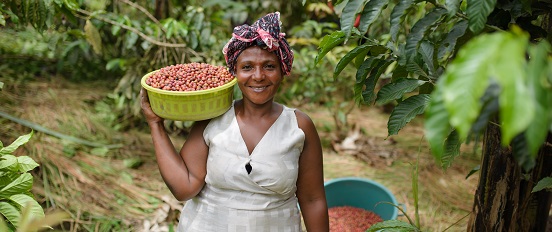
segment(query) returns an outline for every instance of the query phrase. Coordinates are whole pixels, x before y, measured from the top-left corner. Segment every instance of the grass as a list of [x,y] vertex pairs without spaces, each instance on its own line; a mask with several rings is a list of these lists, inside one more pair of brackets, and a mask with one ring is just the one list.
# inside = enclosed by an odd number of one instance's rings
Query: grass
[[[71,214],[72,219],[55,229],[63,231],[131,231],[138,228],[169,227],[175,223],[181,204],[174,199],[162,181],[158,171],[148,131],[145,127],[123,131],[114,130],[113,122],[104,111],[98,112],[94,104],[102,99],[114,87],[104,82],[82,84],[67,82],[60,78],[53,77],[49,79],[39,79],[15,83],[5,81],[4,90],[0,92],[2,111],[64,134],[104,144],[113,143],[124,144],[120,149],[103,150],[70,142],[42,133],[37,133],[19,152],[34,158],[41,166],[34,170],[35,181],[33,191],[46,210],[61,209]],[[428,151],[428,147],[423,137],[422,120],[416,119],[397,134],[388,138],[386,124],[388,116],[376,107],[356,109],[349,115],[348,120],[358,124],[363,132],[361,138],[369,144],[363,152],[370,154],[394,154],[389,158],[368,162],[332,149],[333,136],[331,126],[332,120],[326,109],[306,105],[302,110],[309,114],[317,124],[324,147],[324,171],[326,180],[348,176],[369,178],[386,186],[405,207],[407,215],[414,217],[415,210],[412,189],[412,171],[417,157],[419,157],[419,210],[421,227],[426,231],[465,231],[476,185],[477,175],[465,178],[468,172],[478,164],[479,158],[471,153],[469,148],[445,171],[438,167]],[[0,117],[0,141],[7,145],[20,135],[28,133],[31,129]],[[184,141],[183,136],[173,135],[174,146],[179,148]],[[406,220],[406,216],[399,216],[398,220]]]

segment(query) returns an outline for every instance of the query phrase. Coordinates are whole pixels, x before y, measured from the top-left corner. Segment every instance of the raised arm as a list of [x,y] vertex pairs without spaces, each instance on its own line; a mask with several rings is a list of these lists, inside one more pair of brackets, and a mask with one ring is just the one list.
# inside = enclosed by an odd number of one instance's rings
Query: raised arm
[[206,169],[206,164],[208,152],[208,148],[203,139],[203,132],[209,121],[201,121],[194,123],[188,136],[179,154],[176,150],[165,129],[162,118],[158,117],[151,109],[146,91],[143,88],[140,93],[141,99],[141,107],[150,128],[159,170],[164,181],[176,199],[182,201],[187,200],[197,195],[200,191],[205,183]]
[[323,157],[321,144],[319,136],[314,124],[308,116],[297,109],[296,111],[299,127],[305,132],[305,144],[299,160],[299,174],[297,184],[297,196],[307,231],[318,231],[322,232],[329,231],[329,222],[328,211],[324,187],[323,164]]

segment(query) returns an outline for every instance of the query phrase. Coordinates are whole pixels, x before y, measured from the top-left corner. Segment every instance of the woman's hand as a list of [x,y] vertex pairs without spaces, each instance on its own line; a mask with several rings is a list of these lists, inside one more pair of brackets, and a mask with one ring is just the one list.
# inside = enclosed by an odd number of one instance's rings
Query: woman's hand
[[140,91],[140,105],[147,122],[150,123],[155,123],[162,122],[164,119],[155,114],[152,109],[149,100],[147,93],[147,91],[142,87]]

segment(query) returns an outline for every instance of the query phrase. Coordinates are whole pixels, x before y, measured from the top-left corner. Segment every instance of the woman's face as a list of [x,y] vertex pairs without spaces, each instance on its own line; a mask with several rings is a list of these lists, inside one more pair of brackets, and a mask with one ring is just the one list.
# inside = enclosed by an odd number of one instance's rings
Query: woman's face
[[239,56],[236,62],[236,71],[237,83],[243,94],[243,98],[257,104],[263,104],[272,100],[276,94],[283,78],[280,61],[276,54],[268,51],[257,46],[252,46],[243,51]]

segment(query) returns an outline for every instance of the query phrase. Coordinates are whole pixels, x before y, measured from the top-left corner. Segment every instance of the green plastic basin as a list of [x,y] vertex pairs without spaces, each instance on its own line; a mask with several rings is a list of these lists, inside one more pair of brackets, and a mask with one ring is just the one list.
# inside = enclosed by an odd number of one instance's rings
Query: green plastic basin
[[396,200],[395,196],[385,187],[381,184],[365,178],[351,177],[345,177],[341,178],[338,178],[327,181],[324,184],[328,207],[349,206],[361,208],[371,211],[379,215],[384,220],[389,220],[396,219],[398,215],[398,210],[394,205],[399,205]]

